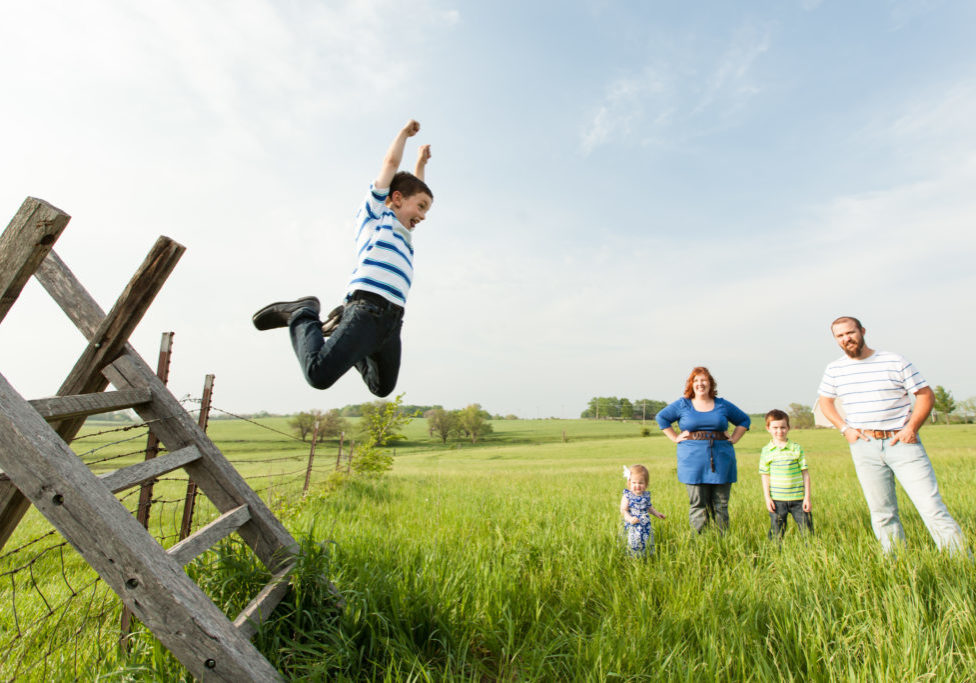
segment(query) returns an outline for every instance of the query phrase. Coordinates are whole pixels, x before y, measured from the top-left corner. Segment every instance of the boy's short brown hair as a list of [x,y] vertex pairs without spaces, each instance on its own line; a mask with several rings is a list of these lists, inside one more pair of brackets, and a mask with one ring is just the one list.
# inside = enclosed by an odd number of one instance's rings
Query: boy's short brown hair
[[785,420],[788,428],[790,427],[789,416],[786,412],[778,409],[772,409],[766,414],[765,419],[766,426],[768,427],[771,421],[781,420]]
[[403,197],[407,198],[419,193],[426,193],[433,201],[433,195],[428,185],[422,180],[411,173],[404,171],[399,171],[394,176],[390,185],[390,196],[396,191],[400,192]]

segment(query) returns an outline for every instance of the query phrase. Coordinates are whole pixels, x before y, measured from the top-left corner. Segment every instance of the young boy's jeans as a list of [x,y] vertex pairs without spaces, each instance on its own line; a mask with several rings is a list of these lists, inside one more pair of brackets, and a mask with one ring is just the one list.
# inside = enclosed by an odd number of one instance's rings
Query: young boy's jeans
[[770,539],[783,537],[786,531],[787,519],[789,515],[793,517],[801,533],[813,532],[812,514],[803,511],[803,499],[786,501],[774,499],[775,511],[770,513],[771,526],[768,534]]
[[731,483],[724,484],[685,484],[689,497],[689,521],[694,530],[701,533],[710,520],[714,519],[720,532],[724,533],[729,523],[728,506],[731,487]]
[[900,483],[922,518],[937,547],[954,552],[964,550],[964,540],[960,527],[952,517],[941,497],[933,468],[921,442],[911,444],[899,442],[892,445],[889,439],[859,440],[849,446],[856,472],[869,507],[873,529],[885,552],[893,550],[896,542],[903,543],[906,537],[899,518],[896,495],[895,478]]
[[365,299],[354,298],[346,303],[340,324],[330,337],[324,339],[321,328],[322,323],[312,309],[301,309],[293,314],[289,323],[289,330],[293,347],[305,377],[310,385],[318,389],[327,389],[352,367],[356,367],[371,393],[379,397],[387,396],[394,390],[397,381],[401,355],[400,331],[402,326],[403,308],[386,302],[379,295]]

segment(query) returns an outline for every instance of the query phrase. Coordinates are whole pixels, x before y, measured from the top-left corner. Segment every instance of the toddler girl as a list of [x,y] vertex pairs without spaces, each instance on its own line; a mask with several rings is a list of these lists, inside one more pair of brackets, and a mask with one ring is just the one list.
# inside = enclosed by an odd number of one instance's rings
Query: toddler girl
[[650,493],[646,490],[650,474],[643,465],[634,465],[629,468],[624,467],[624,474],[628,481],[628,488],[624,490],[620,505],[620,511],[623,518],[629,551],[635,558],[654,554],[654,539],[649,514],[664,520],[665,515],[656,510],[651,504]]

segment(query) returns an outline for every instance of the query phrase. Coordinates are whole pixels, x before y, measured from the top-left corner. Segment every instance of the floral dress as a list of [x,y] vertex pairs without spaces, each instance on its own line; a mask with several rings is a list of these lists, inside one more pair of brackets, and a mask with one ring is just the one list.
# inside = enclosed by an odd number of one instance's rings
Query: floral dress
[[629,551],[634,556],[640,557],[654,553],[654,538],[650,520],[649,509],[651,505],[650,493],[646,490],[639,496],[633,493],[628,489],[624,489],[623,496],[627,503],[628,513],[639,520],[636,524],[631,524],[624,521],[624,530]]

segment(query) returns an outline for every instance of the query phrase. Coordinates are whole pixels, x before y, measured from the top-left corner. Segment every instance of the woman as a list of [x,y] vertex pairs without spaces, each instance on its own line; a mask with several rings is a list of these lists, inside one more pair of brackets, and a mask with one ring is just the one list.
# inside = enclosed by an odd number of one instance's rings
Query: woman
[[[740,409],[724,399],[716,397],[716,382],[706,367],[695,367],[687,379],[683,397],[672,403],[657,414],[656,419],[664,434],[677,444],[678,479],[687,487],[690,506],[689,516],[691,525],[699,534],[711,519],[715,520],[721,533],[728,527],[728,506],[731,484],[737,480],[736,456],[733,446],[750,427],[750,418]],[[727,431],[730,421],[736,427],[730,436]],[[677,421],[680,431],[677,435],[671,425]]]

